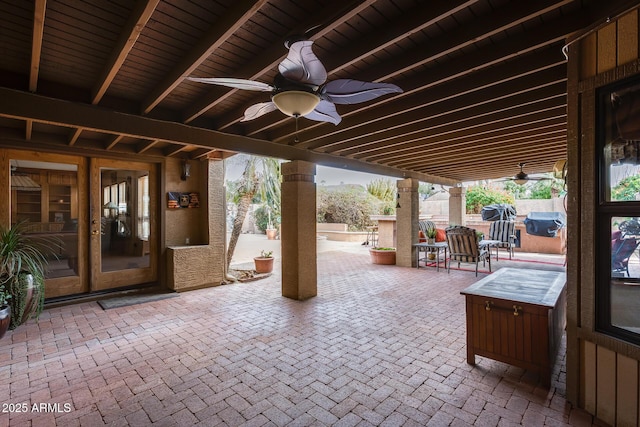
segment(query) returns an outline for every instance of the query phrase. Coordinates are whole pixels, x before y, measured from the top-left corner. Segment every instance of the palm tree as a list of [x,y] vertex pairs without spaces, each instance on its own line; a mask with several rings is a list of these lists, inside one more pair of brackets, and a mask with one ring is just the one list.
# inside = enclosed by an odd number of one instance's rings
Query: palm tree
[[253,156],[243,156],[241,160],[245,163],[243,173],[239,180],[237,187],[230,195],[230,201],[235,204],[237,208],[228,245],[226,263],[229,268],[247,213],[256,196],[266,205],[272,215],[276,218],[280,218],[280,163],[277,159]]

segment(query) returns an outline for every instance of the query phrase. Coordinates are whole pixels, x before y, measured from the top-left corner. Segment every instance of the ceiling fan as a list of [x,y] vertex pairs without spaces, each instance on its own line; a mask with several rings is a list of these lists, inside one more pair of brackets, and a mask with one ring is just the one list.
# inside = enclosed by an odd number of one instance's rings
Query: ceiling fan
[[549,180],[552,178],[544,177],[531,177],[522,170],[525,165],[526,164],[521,162],[517,165],[520,167],[520,171],[512,178],[506,179],[512,181],[519,185],[523,185],[530,181],[536,181]]
[[287,57],[279,63],[277,74],[272,85],[248,79],[186,77],[192,81],[225,86],[238,89],[271,92],[271,101],[256,104],[246,109],[242,121],[252,120],[277,109],[287,115],[295,118],[304,117],[311,120],[339,124],[342,118],[337,112],[335,104],[351,104],[365,102],[383,95],[393,93],[401,93],[402,89],[393,84],[357,81],[350,79],[340,79],[327,82],[327,73],[322,63],[312,51],[313,41],[298,36],[287,39],[285,46],[289,51]]

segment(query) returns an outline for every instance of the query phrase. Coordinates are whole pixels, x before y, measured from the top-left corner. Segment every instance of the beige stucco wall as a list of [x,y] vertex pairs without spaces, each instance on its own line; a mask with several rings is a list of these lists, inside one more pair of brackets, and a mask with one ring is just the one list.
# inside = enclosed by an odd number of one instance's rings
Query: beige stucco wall
[[[191,245],[206,244],[208,239],[206,227],[207,206],[206,201],[206,161],[191,161],[191,176],[185,181],[180,180],[181,170],[181,160],[176,158],[167,158],[165,166],[165,191],[160,198],[161,209],[165,212],[165,246],[185,245],[187,237]],[[200,192],[200,208],[190,209],[186,208],[178,209],[168,209],[167,204],[167,192],[195,192]]]
[[597,182],[595,174],[597,158],[596,133],[595,92],[599,87],[633,75],[640,75],[638,15],[638,9],[584,35],[568,46],[568,133],[567,146],[568,174],[567,178],[568,194],[568,255],[567,274],[568,290],[567,313],[567,399],[610,425],[633,426],[638,424],[638,409],[640,400],[639,375],[640,348],[596,331],[595,326],[595,308],[597,303],[595,266],[599,261],[596,256],[596,217],[594,212],[597,201]]
[[[166,286],[173,290],[180,291],[218,285],[225,280],[225,256],[226,232],[225,223],[226,207],[224,189],[224,163],[220,160],[212,160],[192,161],[191,176],[185,181],[180,180],[181,165],[180,160],[170,159],[166,163],[165,184],[166,192],[171,191],[188,192],[199,191],[200,208],[167,209],[167,195],[163,194],[163,207],[165,218],[165,252],[163,256],[166,261]],[[189,237],[189,245],[185,240]]]

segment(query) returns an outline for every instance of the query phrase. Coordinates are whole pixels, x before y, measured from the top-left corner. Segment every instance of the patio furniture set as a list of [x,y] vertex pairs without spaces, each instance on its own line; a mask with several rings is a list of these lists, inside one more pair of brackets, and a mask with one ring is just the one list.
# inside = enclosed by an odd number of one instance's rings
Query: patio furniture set
[[[491,253],[494,248],[497,262],[500,248],[507,249],[511,260],[515,243],[515,221],[499,220],[491,223],[488,239],[480,238],[475,229],[463,226],[449,226],[444,231],[444,240],[437,238],[433,240],[421,237],[429,235],[428,231],[436,228],[435,223],[428,221],[419,221],[420,242],[413,244],[416,248],[417,268],[420,268],[420,262],[424,261],[426,265],[435,265],[436,270],[439,271],[441,258],[448,273],[451,267],[451,262],[458,261],[458,268],[462,262],[469,263],[475,263],[475,272],[477,277],[480,260],[488,265],[491,272]],[[429,254],[433,254],[430,258]]]

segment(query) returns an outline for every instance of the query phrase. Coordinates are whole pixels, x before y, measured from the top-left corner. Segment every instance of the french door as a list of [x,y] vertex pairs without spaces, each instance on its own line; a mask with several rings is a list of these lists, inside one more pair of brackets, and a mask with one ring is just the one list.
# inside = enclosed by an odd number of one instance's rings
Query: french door
[[157,241],[158,237],[156,220],[157,202],[157,166],[152,163],[125,161],[95,158],[90,160],[89,232],[90,236],[90,275],[91,291],[99,291],[126,287],[134,285],[157,281]]

